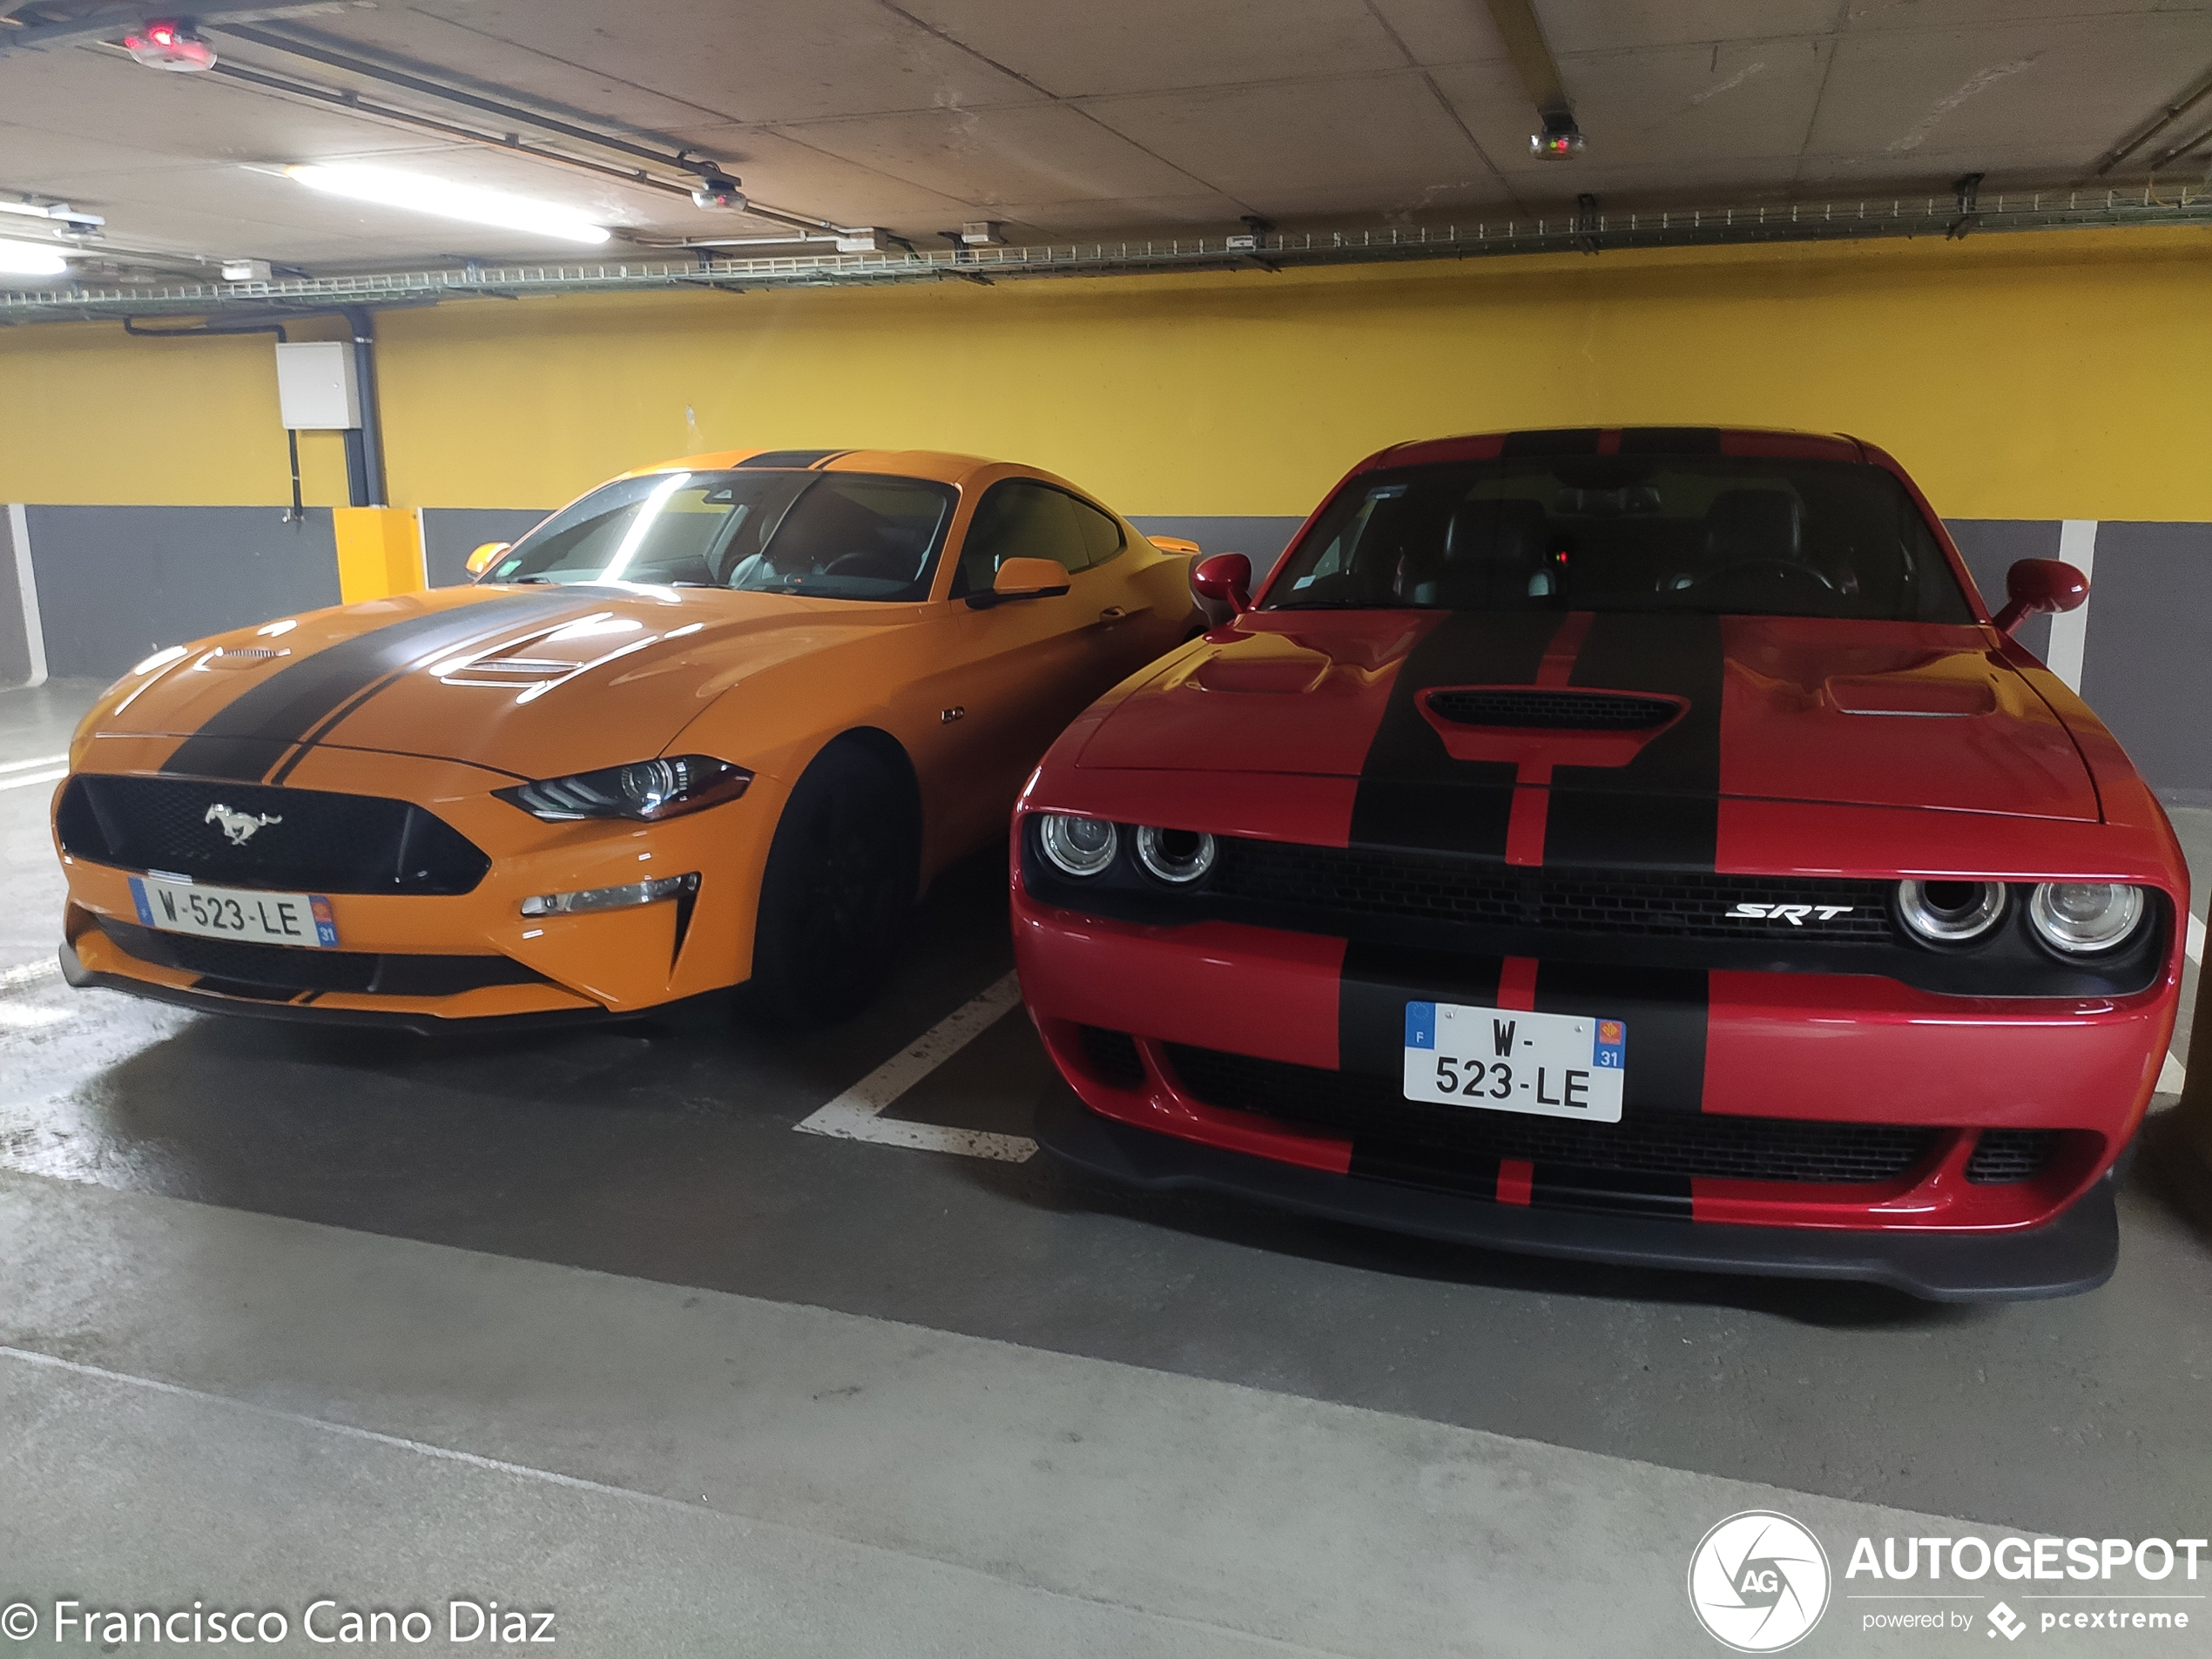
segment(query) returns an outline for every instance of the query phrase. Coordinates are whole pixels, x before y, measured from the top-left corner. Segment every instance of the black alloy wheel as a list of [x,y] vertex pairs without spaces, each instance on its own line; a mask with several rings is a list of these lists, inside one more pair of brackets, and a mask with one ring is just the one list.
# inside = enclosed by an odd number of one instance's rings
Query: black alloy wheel
[[910,808],[886,765],[851,743],[826,749],[808,768],[786,804],[772,840],[760,897],[750,995],[759,1010],[786,1024],[817,1025],[835,1022],[859,1009],[880,988],[894,964],[916,894],[917,850]]

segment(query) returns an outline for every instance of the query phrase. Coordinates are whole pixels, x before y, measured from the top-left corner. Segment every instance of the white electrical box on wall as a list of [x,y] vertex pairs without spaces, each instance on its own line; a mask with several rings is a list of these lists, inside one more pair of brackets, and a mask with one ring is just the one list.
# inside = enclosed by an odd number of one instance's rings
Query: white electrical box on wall
[[278,387],[283,426],[290,429],[354,429],[361,425],[360,393],[352,346],[344,342],[277,343],[276,347]]

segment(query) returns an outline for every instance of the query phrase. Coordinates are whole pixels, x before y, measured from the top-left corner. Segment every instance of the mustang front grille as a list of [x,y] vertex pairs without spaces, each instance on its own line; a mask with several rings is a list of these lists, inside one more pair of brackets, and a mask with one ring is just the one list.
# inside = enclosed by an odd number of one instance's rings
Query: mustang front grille
[[1887,884],[1874,881],[1642,872],[1598,873],[1483,865],[1447,857],[1222,837],[1210,888],[1224,897],[1285,910],[1352,918],[1407,918],[1480,927],[1537,929],[1561,934],[1722,940],[1775,939],[1828,943],[1892,943]]
[[1493,1157],[1582,1170],[1790,1183],[1874,1184],[1902,1178],[1930,1153],[1940,1131],[1925,1127],[1763,1118],[1689,1112],[1642,1113],[1615,1125],[1600,1125],[1405,1100],[1395,1081],[1173,1044],[1163,1046],[1168,1063],[1186,1091],[1204,1103],[1341,1133],[1429,1148],[1447,1155]]
[[64,851],[95,863],[180,874],[219,885],[334,894],[459,894],[473,890],[490,867],[488,856],[442,819],[412,804],[388,799],[244,784],[82,773],[70,780],[56,817]]
[[384,954],[264,945],[162,932],[103,917],[99,927],[119,948],[142,961],[199,975],[211,989],[246,995],[289,995],[308,991],[406,996],[445,996],[489,986],[544,983],[543,977],[518,961],[502,955]]

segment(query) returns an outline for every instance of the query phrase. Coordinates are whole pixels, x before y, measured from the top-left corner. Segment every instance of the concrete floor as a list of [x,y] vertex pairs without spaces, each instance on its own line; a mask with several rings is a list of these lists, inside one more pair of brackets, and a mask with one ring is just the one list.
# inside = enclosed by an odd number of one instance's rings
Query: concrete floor
[[[751,1027],[517,1040],[374,1037],[189,1015],[45,975],[60,893],[37,786],[0,791],[0,1603],[301,1608],[308,1602],[439,1612],[455,1597],[555,1613],[570,1652],[792,1655],[1710,1654],[1681,1591],[1689,1552],[1710,1525],[1747,1507],[1783,1509],[1826,1538],[2004,1529],[2128,1538],[2212,1533],[2212,1235],[2155,1143],[2122,1196],[2124,1258],[2109,1286],[2060,1303],[1938,1309],[1876,1290],[1581,1268],[1425,1245],[1213,1202],[1124,1202],[1022,1163],[792,1132],[1008,973],[996,860],[981,858],[942,882],[890,992],[847,1028],[800,1035]],[[1019,1136],[1049,1067],[1014,1013],[927,1074],[879,1123]],[[91,686],[0,695],[0,765],[58,752]],[[1871,1651],[1857,1605],[1840,1603],[1798,1652]],[[2212,813],[2182,826],[2199,872],[2212,871]],[[2131,1632],[2131,1651],[2204,1651]]]

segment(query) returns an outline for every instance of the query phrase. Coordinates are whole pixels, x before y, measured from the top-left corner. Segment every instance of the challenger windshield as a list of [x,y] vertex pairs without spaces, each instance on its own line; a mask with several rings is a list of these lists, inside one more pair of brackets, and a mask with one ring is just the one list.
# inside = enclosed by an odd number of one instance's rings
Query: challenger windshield
[[499,559],[483,579],[489,583],[579,584],[620,583],[779,592],[831,598],[909,602],[926,598],[956,495],[947,484],[888,475],[741,469],[711,472],[673,471],[619,480],[591,493],[538,526]]
[[1973,614],[1941,550],[1913,500],[1891,474],[1875,466],[1840,462],[1718,456],[1580,456],[1518,457],[1361,474],[1331,501],[1268,590],[1267,608],[1411,608],[1487,610],[1683,611],[1971,623]]

